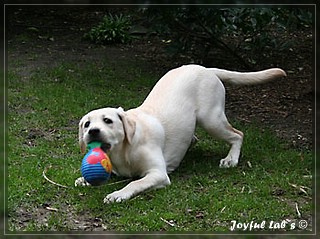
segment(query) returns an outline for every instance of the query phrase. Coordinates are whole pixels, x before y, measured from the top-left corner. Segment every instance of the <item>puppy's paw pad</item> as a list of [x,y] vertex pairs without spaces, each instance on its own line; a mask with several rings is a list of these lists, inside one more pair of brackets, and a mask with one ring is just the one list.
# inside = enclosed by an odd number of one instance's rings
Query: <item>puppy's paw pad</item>
[[92,186],[82,177],[80,177],[76,179],[75,182],[75,187],[80,186]]
[[111,203],[116,202],[118,203],[126,200],[130,198],[130,196],[126,194],[121,192],[122,191],[116,191],[108,195],[104,198],[104,203]]
[[222,168],[228,168],[237,166],[237,164],[238,162],[229,157],[227,157],[225,158],[221,160],[220,159],[220,163],[219,167]]

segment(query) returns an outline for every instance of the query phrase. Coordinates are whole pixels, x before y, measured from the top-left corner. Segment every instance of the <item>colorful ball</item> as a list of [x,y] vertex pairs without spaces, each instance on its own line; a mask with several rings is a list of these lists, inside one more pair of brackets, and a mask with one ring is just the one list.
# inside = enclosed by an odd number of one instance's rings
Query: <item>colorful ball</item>
[[81,170],[82,175],[87,182],[94,186],[96,186],[100,185],[104,183],[110,178],[112,167],[111,162],[107,154],[99,147],[95,147],[95,148],[90,149],[88,153],[85,156],[82,161]]

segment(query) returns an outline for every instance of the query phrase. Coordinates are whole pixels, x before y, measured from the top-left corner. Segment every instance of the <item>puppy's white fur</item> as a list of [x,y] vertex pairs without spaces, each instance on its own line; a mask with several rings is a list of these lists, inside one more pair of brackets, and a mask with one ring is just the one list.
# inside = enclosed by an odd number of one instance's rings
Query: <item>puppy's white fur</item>
[[[79,126],[79,141],[83,152],[88,142],[99,139],[110,147],[109,155],[111,159],[114,173],[127,177],[139,177],[140,179],[133,181],[123,188],[106,196],[103,202],[121,202],[147,189],[163,187],[171,183],[168,174],[178,167],[186,152],[192,140],[196,125],[203,127],[210,135],[228,142],[231,146],[228,155],[220,161],[220,167],[229,167],[237,165],[243,138],[243,133],[231,126],[228,122],[224,112],[225,104],[225,90],[221,81],[237,84],[258,84],[286,75],[283,70],[276,68],[256,72],[242,73],[212,68],[207,68],[196,65],[188,65],[171,70],[160,79],[141,106],[124,112],[122,108],[107,108],[91,111],[81,119]],[[89,185],[83,178],[78,178],[74,184],[78,185]]]

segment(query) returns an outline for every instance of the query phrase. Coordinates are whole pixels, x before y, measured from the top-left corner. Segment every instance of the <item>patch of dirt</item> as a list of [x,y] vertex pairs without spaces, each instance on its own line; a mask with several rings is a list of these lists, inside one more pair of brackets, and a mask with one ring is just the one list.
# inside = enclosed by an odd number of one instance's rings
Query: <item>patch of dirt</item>
[[[59,8],[38,6],[33,7],[19,6],[8,6],[6,10],[6,37],[8,53],[8,68],[16,72],[25,80],[29,80],[33,71],[40,70],[45,67],[54,67],[62,61],[69,62],[74,62],[78,64],[98,63],[105,59],[113,59],[115,66],[118,60],[126,59],[131,62],[141,62],[138,66],[144,71],[157,73],[160,77],[170,69],[189,63],[200,63],[191,56],[181,55],[172,56],[167,53],[163,39],[156,35],[144,36],[128,45],[97,46],[82,40],[83,34],[96,24],[105,14],[105,9],[101,8],[83,7]],[[271,67],[281,67],[288,73],[288,77],[260,86],[240,87],[226,85],[226,113],[231,122],[235,120],[245,123],[254,123],[262,128],[270,128],[293,147],[311,150],[313,138],[313,120],[314,112],[313,105],[315,93],[314,88],[312,29],[285,36],[295,39],[296,45],[287,51],[280,52],[274,51],[264,57],[255,65],[255,69],[263,69]],[[14,216],[15,224],[19,229],[23,230],[31,220],[35,220],[45,227],[48,220],[55,212],[47,209],[48,205],[43,205],[39,208],[31,209],[21,207]],[[69,218],[67,227],[73,230],[103,230],[104,228],[99,218],[92,219],[84,215],[75,215],[72,209],[66,205],[65,215]],[[218,49],[213,49],[203,61],[203,65],[234,70],[243,70],[240,62]],[[44,132],[31,131],[27,133],[30,141]],[[276,195],[283,192],[275,191]]]
[[50,231],[58,231],[67,229],[71,231],[96,231],[113,230],[104,225],[101,218],[92,218],[90,213],[83,212],[79,214],[69,205],[59,205],[60,208],[53,207],[48,204],[43,204],[36,208],[32,207],[21,207],[16,210],[9,218],[15,226],[14,230],[19,231],[25,230],[27,225],[31,226],[33,230]]

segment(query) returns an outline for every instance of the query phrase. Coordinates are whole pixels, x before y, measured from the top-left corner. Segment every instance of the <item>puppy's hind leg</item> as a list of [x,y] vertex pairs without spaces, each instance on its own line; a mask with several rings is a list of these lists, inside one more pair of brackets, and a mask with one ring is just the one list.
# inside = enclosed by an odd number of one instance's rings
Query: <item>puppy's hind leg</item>
[[226,133],[225,131],[226,136],[225,140],[230,144],[232,145],[228,154],[224,159],[220,160],[220,167],[233,167],[237,165],[238,163],[241,150],[241,148],[243,140],[243,133],[240,131],[234,128],[229,124],[226,127]]
[[240,131],[232,127],[229,123],[224,113],[220,115],[213,114],[204,121],[200,123],[205,130],[212,136],[216,138],[221,139],[232,145],[228,154],[225,158],[220,160],[220,167],[233,167],[237,165],[239,159],[243,138],[243,133]]

